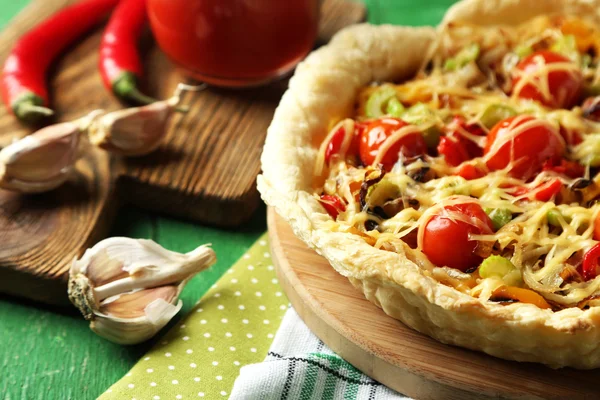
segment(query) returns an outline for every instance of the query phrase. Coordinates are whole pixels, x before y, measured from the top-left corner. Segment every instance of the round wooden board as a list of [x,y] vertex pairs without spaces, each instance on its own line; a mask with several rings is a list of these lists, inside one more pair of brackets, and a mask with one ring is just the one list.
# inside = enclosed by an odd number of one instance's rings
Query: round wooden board
[[284,220],[275,213],[273,209],[269,209],[268,223],[273,261],[282,285],[292,304],[309,328],[333,350],[360,370],[374,379],[408,396],[418,399],[483,399],[487,398],[528,399],[600,399],[600,369],[585,371],[570,369],[553,370],[538,364],[507,361],[495,358],[482,353],[442,344],[409,328],[388,316],[380,309],[369,301],[342,276],[337,273],[324,258],[318,255],[297,238]]

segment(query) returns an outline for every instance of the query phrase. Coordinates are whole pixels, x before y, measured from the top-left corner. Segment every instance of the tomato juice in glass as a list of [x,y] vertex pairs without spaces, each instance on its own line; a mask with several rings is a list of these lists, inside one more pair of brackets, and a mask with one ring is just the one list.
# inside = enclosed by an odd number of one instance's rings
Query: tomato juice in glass
[[267,82],[291,70],[311,50],[317,35],[319,0],[148,0],[148,11],[152,30],[161,49],[190,75],[199,80],[222,86],[250,86]]

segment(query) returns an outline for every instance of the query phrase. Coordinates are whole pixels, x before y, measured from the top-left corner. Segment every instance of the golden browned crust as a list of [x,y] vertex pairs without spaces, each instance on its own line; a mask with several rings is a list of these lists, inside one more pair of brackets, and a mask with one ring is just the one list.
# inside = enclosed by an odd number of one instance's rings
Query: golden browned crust
[[[402,254],[379,250],[368,245],[359,237],[350,233],[332,232],[324,227],[330,218],[312,195],[313,169],[317,154],[317,146],[324,137],[332,119],[350,116],[359,88],[373,81],[397,81],[412,75],[422,63],[428,46],[435,40],[436,31],[430,28],[412,28],[389,26],[372,26],[364,24],[346,29],[335,36],[331,43],[312,53],[297,69],[271,123],[262,157],[263,174],[258,177],[258,187],[266,203],[274,207],[290,224],[296,235],[328,260],[339,273],[349,278],[352,284],[364,292],[365,296],[388,314],[409,326],[442,342],[479,350],[498,357],[520,361],[535,361],[554,367],[596,368],[600,365],[600,306],[586,310],[571,308],[556,312],[521,303],[506,305],[484,302],[439,283],[422,273],[421,269]],[[567,11],[573,14],[598,13],[600,1],[538,0],[465,0],[449,10],[443,22],[462,21],[478,24],[517,23],[541,14]]]

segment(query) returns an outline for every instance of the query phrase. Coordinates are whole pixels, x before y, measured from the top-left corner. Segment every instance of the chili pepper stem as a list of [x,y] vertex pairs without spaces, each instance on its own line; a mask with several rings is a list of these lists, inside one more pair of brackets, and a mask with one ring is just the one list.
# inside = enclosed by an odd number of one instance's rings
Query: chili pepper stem
[[35,105],[26,103],[20,103],[15,108],[15,115],[20,119],[30,121],[40,118],[51,116],[55,113],[53,110],[49,108]]
[[12,105],[13,112],[17,118],[28,123],[35,123],[42,119],[55,114],[53,110],[44,106],[44,101],[42,98],[31,92],[27,92],[18,98]]
[[150,104],[155,102],[158,100],[144,94],[137,88],[136,84],[137,78],[132,72],[124,72],[113,82],[113,92],[120,98],[125,101],[138,103],[141,104]]

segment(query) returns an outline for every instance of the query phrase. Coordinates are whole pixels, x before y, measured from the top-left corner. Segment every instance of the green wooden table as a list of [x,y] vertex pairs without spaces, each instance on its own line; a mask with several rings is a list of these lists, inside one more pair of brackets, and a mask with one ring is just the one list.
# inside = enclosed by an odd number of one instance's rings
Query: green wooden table
[[[116,345],[99,338],[89,330],[87,322],[73,310],[57,309],[0,295],[0,400],[31,399],[49,400],[56,399],[93,399],[126,373],[153,342],[130,347]],[[212,243],[219,259],[218,263],[210,270],[194,278],[183,292],[184,307],[180,315],[184,314],[221,275],[231,265],[243,254],[265,229],[265,210],[262,206],[247,225],[231,230],[217,229],[164,217],[133,208],[123,208],[110,235],[151,238],[170,249],[185,252],[202,243]],[[455,0],[428,0],[427,5],[416,7],[411,0],[367,0],[370,22],[377,23],[388,22],[409,25],[437,24],[446,9]],[[15,14],[27,4],[30,0],[12,0],[0,2],[0,30],[4,27]]]

